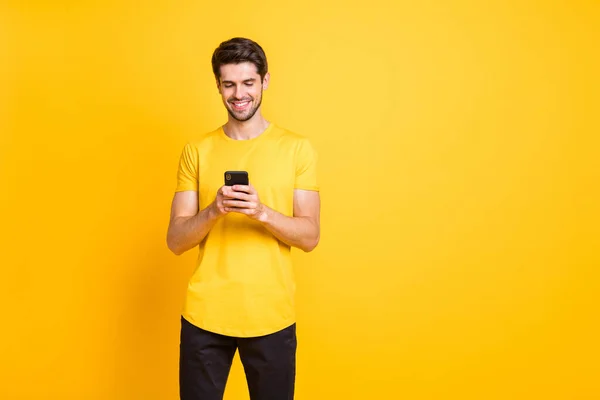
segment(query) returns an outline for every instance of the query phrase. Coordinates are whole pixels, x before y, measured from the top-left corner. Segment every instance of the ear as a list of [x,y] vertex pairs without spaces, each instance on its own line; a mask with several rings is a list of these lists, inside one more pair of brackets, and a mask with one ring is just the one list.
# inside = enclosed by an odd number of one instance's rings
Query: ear
[[271,73],[267,72],[263,80],[263,90],[266,90],[268,88],[270,80],[270,74]]
[[216,84],[219,94],[223,94],[221,92],[221,88],[220,79],[216,79]]

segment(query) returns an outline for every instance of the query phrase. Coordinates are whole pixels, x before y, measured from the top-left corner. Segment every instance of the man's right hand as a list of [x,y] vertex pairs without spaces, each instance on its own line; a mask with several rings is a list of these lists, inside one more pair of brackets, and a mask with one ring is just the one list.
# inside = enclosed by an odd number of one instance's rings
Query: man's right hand
[[239,205],[244,203],[237,203],[246,201],[248,196],[247,193],[236,191],[231,186],[223,185],[217,192],[216,198],[211,205],[212,210],[215,216],[218,217],[228,214],[227,208],[233,208],[241,206]]
[[219,217],[228,214],[227,207],[224,201],[232,198],[228,197],[225,193],[227,192],[228,188],[227,186],[223,186],[217,190],[217,194],[215,199],[211,205],[211,209],[215,217]]

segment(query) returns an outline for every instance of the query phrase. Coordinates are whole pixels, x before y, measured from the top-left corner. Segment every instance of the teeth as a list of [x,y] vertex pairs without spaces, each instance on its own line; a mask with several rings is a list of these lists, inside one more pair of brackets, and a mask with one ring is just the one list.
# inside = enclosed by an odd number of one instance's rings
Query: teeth
[[247,104],[251,102],[248,101],[244,101],[240,103],[233,102],[235,103],[233,103],[234,107],[238,108],[242,108],[246,107]]

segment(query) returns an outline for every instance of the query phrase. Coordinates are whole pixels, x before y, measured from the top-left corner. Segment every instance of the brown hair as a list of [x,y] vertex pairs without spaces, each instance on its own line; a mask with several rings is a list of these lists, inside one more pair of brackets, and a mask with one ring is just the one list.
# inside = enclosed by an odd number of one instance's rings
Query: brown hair
[[212,57],[212,66],[215,77],[218,81],[220,78],[220,66],[227,64],[236,64],[246,62],[250,62],[254,64],[262,81],[268,71],[268,65],[265,53],[259,44],[247,38],[236,37],[221,43],[214,51]]

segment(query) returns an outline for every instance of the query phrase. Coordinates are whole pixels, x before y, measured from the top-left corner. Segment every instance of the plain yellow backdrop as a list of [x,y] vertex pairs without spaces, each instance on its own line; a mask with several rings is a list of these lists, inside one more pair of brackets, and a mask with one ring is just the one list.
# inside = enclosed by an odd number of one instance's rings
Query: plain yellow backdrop
[[[321,157],[322,241],[313,254],[295,252],[299,334],[297,400],[442,399],[600,399],[599,344],[599,185],[598,148],[600,9],[596,1],[420,1],[187,2],[125,1],[3,2],[0,8],[0,95],[1,263],[0,399],[160,400],[178,398],[179,312],[196,253],[174,256],[166,248],[165,237],[179,154],[187,139],[218,126],[227,118],[211,73],[210,56],[219,42],[238,35],[250,37],[265,46],[273,79],[263,101],[266,118],[311,138]],[[236,357],[225,399],[248,399],[243,372]]]

